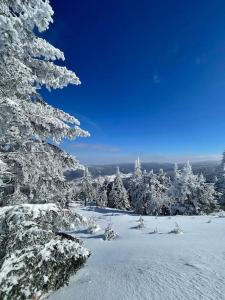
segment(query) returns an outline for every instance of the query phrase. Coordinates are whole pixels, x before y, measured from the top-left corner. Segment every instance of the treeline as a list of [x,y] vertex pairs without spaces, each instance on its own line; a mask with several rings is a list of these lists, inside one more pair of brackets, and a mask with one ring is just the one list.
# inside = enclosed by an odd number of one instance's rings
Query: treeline
[[196,214],[209,213],[215,210],[221,202],[223,198],[223,185],[224,175],[220,176],[220,181],[217,177],[213,182],[207,182],[203,174],[194,174],[191,165],[188,161],[182,169],[178,169],[177,164],[175,164],[172,180],[161,168],[157,174],[152,171],[148,172],[142,169],[139,159],[135,161],[134,170],[130,178],[126,179],[126,184],[124,184],[123,177],[118,167],[114,180],[110,182],[107,176],[103,182],[98,179],[94,181],[90,173],[86,167],[84,174],[81,180],[79,190],[76,195],[75,199],[83,201],[85,205],[93,201],[98,207],[108,207],[126,210],[132,210],[138,214],[149,215],[167,215],[184,214],[191,215]]

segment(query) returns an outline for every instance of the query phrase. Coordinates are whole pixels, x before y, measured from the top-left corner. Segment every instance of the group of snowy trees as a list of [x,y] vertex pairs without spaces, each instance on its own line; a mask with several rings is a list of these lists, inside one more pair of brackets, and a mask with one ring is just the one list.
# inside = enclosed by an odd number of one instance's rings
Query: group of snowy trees
[[195,214],[201,212],[209,213],[215,209],[216,205],[216,199],[217,193],[215,189],[215,182],[209,183],[207,182],[202,174],[198,175],[194,175],[191,166],[189,162],[187,162],[184,167],[182,171],[178,170],[177,166],[175,164],[174,177],[173,184],[171,185],[170,194],[172,199],[175,203],[175,209],[179,209],[179,205],[183,206],[183,211],[188,205],[190,213]]
[[117,168],[117,172],[114,179],[112,183],[108,182],[107,177],[102,184],[98,179],[95,183],[90,173],[86,167],[84,173],[80,183],[80,188],[74,198],[81,200],[85,206],[88,202],[91,203],[95,202],[97,206],[102,207],[106,207],[106,206],[119,209],[126,210],[130,209],[130,205],[129,196],[127,191],[124,186],[123,182],[119,168]]
[[223,208],[225,207],[225,151],[224,151],[222,156],[222,160],[221,163],[218,168],[217,172],[217,176],[215,178],[215,184],[216,188],[220,193],[221,194],[219,200],[219,201]]
[[183,214],[198,214],[202,212],[207,213],[214,210],[216,206],[216,196],[217,194],[215,190],[214,183],[207,183],[203,175],[194,175],[189,161],[185,164],[182,170],[178,170],[176,163],[175,165],[173,179],[170,179],[161,168],[158,174],[156,174],[152,171],[148,173],[146,171],[142,172],[139,160],[137,160],[135,164],[135,169],[131,181],[129,191],[131,203],[136,212],[140,214],[160,215]]
[[[198,175],[194,175],[189,161],[184,166],[180,171],[175,163],[174,173],[171,179],[161,168],[157,174],[152,171],[148,172],[142,171],[139,158],[135,163],[134,171],[129,180],[127,190],[124,186],[121,174],[118,167],[116,175],[112,183],[105,181],[101,185],[99,181],[96,186],[89,172],[88,183],[87,198],[96,202],[97,206],[101,207],[106,206],[119,209],[128,210],[133,209],[137,214],[158,215],[189,214],[209,213],[216,208],[216,201],[218,194],[215,188],[215,183],[211,183],[207,182],[202,174]],[[81,182],[81,192],[87,185],[87,177],[84,172],[84,176]]]
[[[90,253],[81,245],[79,240],[58,233],[67,227],[63,220],[73,220],[73,214],[64,208],[70,197],[70,186],[64,178],[64,170],[82,168],[78,161],[60,149],[57,145],[64,138],[74,139],[79,136],[88,136],[89,133],[81,129],[79,121],[72,116],[46,103],[39,92],[43,86],[49,89],[63,88],[69,84],[80,85],[80,80],[74,73],[61,66],[55,64],[55,60],[64,60],[64,53],[36,34],[45,31],[53,21],[53,11],[48,0],[1,0],[0,7],[0,207],[0,239],[1,243],[0,264],[0,299],[25,299],[38,298],[44,293],[58,288],[67,282],[70,275],[86,260]],[[43,203],[55,202],[54,206]]]

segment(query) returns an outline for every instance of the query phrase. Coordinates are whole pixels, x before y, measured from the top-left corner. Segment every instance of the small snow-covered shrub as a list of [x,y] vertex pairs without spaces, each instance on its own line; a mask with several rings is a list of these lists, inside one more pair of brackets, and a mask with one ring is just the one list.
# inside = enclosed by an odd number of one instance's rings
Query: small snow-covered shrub
[[[63,212],[56,204],[30,205],[25,204],[10,208],[4,214],[4,218],[2,218],[1,246],[0,269],[0,299],[28,299],[37,298],[46,293],[57,289],[68,283],[70,277],[86,260],[91,253],[85,248],[84,248],[80,240],[61,232],[64,225],[67,229],[68,223]],[[82,219],[78,214],[75,218]]]
[[157,234],[158,232],[158,228],[156,226],[155,229],[151,232],[149,233],[152,234]]
[[224,211],[220,211],[218,214],[218,217],[221,218],[225,218],[225,212]]
[[180,227],[176,221],[175,223],[175,228],[171,231],[168,233],[179,234],[183,234],[184,233],[182,229]]
[[139,222],[139,223],[143,221],[143,219],[141,215],[140,216],[138,220],[136,221]]
[[108,241],[116,239],[118,237],[117,232],[116,234],[112,227],[112,225],[113,224],[109,223],[105,230],[104,235],[104,240],[110,240]]
[[144,227],[144,219],[142,217],[141,215],[138,221],[139,223],[136,228],[139,229],[145,228]]
[[101,229],[99,225],[96,221],[96,218],[92,217],[91,217],[88,222],[88,226],[87,231],[88,233],[93,234],[97,232]]

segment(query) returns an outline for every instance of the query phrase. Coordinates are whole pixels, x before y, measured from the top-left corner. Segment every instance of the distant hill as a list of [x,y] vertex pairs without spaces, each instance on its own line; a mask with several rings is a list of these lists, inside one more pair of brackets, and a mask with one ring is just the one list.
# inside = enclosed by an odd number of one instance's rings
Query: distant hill
[[[90,165],[89,170],[93,177],[115,175],[117,166],[119,166],[122,173],[127,174],[133,172],[134,167],[134,163],[123,163],[119,164],[96,165]],[[202,162],[192,162],[193,173],[203,173],[207,180],[211,181],[217,174],[218,168],[220,161],[206,161]],[[169,176],[173,176],[174,163],[170,163],[146,162],[141,164],[142,166],[142,170],[146,170],[148,172],[152,170],[157,173],[161,167]],[[83,171],[72,171],[66,172],[66,177],[69,181],[77,178],[82,177]],[[180,168],[182,168],[184,164],[182,163],[177,166]]]

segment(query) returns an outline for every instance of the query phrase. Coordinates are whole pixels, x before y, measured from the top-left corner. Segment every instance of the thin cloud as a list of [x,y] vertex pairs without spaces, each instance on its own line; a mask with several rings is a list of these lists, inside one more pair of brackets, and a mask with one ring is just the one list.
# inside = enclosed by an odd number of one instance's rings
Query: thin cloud
[[77,152],[77,157],[82,163],[89,164],[113,164],[126,163],[130,163],[134,162],[137,157],[140,157],[142,163],[146,162],[165,163],[183,163],[187,161],[189,161],[192,163],[198,162],[213,161],[220,161],[222,157],[220,156],[222,155],[199,155],[193,156],[195,155],[177,156],[168,156],[158,155],[134,154],[124,155],[119,152],[117,153],[103,153],[95,151],[95,153],[92,152],[92,155],[87,155],[87,153],[83,153],[79,154]]
[[157,84],[161,83],[161,79],[158,74],[154,74],[153,77],[153,83]]
[[208,61],[206,54],[202,54],[202,55],[196,57],[195,60],[196,65],[202,65],[207,63]]
[[103,132],[102,128],[95,122],[86,116],[85,116],[81,114],[76,114],[78,118],[81,123],[81,126],[83,129],[82,124],[85,125],[87,124],[88,125],[93,129],[94,129],[100,132]]
[[107,145],[103,144],[95,144],[81,143],[77,143],[70,146],[74,149],[80,150],[87,151],[95,152],[94,151],[100,152],[115,153],[120,151],[121,150],[117,147]]

